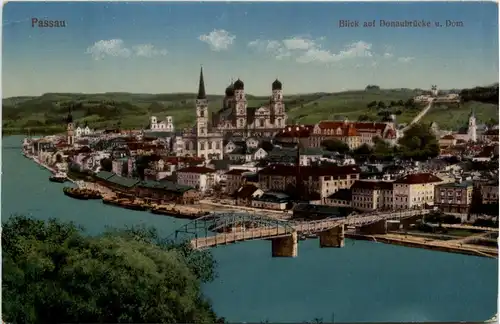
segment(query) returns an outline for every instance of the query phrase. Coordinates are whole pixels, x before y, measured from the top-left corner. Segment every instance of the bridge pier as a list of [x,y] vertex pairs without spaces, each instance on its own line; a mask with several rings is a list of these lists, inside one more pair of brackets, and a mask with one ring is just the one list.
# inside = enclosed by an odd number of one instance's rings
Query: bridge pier
[[339,225],[341,226],[331,228],[320,233],[319,234],[320,247],[343,247],[344,245],[344,225]]
[[361,234],[369,235],[380,234],[387,234],[387,221],[385,220],[379,220],[379,221],[366,225],[362,226],[358,228],[358,232]]
[[272,257],[296,257],[298,253],[298,241],[297,232],[293,232],[291,235],[283,237],[273,238],[271,239],[272,243]]

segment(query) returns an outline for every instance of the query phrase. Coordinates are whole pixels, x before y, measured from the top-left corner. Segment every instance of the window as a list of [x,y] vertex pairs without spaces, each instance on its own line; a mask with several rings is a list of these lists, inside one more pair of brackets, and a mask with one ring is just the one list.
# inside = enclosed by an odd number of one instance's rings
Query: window
[[264,126],[264,120],[263,119],[259,119],[259,126],[262,127]]
[[212,148],[212,143],[210,140],[208,143],[208,150],[211,150]]
[[220,148],[220,142],[216,142],[216,149],[219,150]]
[[200,143],[200,150],[204,150],[205,148],[205,147],[204,143]]

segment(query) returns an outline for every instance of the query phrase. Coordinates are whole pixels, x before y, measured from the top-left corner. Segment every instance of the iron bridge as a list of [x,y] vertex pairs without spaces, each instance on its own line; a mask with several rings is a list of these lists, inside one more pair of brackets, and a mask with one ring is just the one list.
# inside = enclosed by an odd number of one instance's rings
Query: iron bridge
[[182,226],[169,236],[169,238],[174,238],[175,242],[183,241],[212,236],[237,228],[246,230],[257,229],[272,229],[284,236],[290,235],[297,230],[288,222],[283,220],[277,219],[262,215],[256,215],[245,212],[230,212],[228,213],[215,213],[197,218]]

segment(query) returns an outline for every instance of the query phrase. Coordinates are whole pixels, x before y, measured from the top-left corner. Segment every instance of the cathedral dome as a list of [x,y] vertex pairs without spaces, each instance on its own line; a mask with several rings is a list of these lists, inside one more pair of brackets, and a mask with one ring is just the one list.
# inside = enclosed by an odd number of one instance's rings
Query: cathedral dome
[[239,78],[234,84],[234,89],[237,90],[242,90],[244,89],[244,85],[243,80],[242,82]]
[[234,85],[232,84],[228,86],[225,91],[226,97],[233,97],[234,95]]
[[282,90],[282,84],[277,78],[272,84],[272,90]]

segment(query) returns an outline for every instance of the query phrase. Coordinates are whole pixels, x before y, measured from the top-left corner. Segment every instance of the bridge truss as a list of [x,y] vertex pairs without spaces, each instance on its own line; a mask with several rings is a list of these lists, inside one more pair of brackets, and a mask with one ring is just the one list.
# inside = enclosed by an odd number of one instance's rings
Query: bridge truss
[[176,242],[190,240],[205,237],[214,236],[217,234],[229,231],[248,231],[252,229],[273,229],[284,235],[291,234],[296,231],[291,224],[285,221],[257,214],[251,214],[247,212],[232,212],[228,213],[215,213],[195,219],[179,228],[171,234]]

